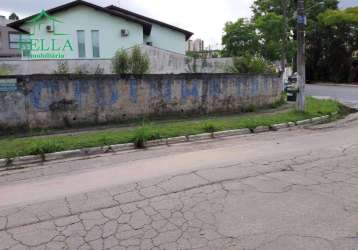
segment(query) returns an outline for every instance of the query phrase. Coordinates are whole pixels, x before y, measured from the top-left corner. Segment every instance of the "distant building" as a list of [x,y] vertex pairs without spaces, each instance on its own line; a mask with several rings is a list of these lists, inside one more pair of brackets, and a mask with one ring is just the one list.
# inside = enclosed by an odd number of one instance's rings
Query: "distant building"
[[3,16],[0,16],[0,56],[1,58],[8,57],[21,57],[21,52],[20,54],[19,49],[20,33],[16,30],[12,28],[6,26],[10,21]]
[[204,41],[201,39],[196,39],[194,40],[189,40],[187,41],[186,50],[188,52],[199,52],[204,50]]
[[188,52],[193,51],[193,47],[194,49],[193,44],[193,40],[188,40],[186,44],[186,52]]
[[195,41],[194,39],[194,51],[203,51],[204,49],[204,41],[200,39],[196,39]]

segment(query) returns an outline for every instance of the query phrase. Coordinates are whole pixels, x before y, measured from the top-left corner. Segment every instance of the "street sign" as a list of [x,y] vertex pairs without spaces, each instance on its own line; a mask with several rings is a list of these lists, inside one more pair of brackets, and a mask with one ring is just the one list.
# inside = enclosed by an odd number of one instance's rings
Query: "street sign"
[[307,23],[307,18],[304,14],[303,16],[298,16],[297,19],[298,24],[302,24],[306,25]]
[[17,83],[17,79],[15,78],[11,78],[7,79],[0,79],[0,92],[13,92],[18,90]]

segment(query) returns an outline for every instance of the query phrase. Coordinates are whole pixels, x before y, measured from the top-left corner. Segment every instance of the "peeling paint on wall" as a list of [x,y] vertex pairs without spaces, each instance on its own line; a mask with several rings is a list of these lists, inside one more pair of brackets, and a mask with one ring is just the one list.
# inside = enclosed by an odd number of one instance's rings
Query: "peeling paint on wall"
[[131,79],[130,82],[130,93],[131,101],[134,103],[138,102],[137,101],[137,88],[138,88],[137,84],[137,80],[135,79]]
[[191,98],[195,99],[199,97],[198,82],[194,79],[190,81],[181,80],[181,101],[184,102]]
[[219,79],[212,79],[210,80],[209,81],[209,92],[210,96],[215,97],[220,96],[221,92],[221,87]]
[[[6,93],[7,98],[3,98],[0,103],[4,108],[0,110],[0,127],[14,127],[17,120],[19,126],[24,124],[30,128],[40,127],[40,128],[69,126],[73,124],[105,123],[113,121],[119,122],[123,120],[136,119],[146,116],[161,116],[218,112],[233,112],[242,110],[245,106],[270,104],[280,99],[281,93],[281,82],[277,76],[269,75],[258,76],[222,74],[182,74],[178,75],[148,75],[137,78],[130,76],[123,78],[111,75],[94,76],[74,75],[53,76],[47,75],[18,76],[18,80],[26,91]],[[16,93],[19,100],[24,99],[20,106],[10,103],[9,93]],[[18,114],[10,121],[6,121],[12,112]]]

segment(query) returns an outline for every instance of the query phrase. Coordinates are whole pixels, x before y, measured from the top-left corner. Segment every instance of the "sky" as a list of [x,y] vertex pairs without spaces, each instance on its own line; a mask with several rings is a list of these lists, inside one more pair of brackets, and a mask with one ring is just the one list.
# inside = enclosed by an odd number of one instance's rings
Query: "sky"
[[[195,33],[194,38],[202,38],[205,42],[205,46],[211,45],[213,48],[220,44],[224,26],[227,21],[234,21],[241,17],[247,18],[251,16],[251,11],[250,6],[254,0],[86,0],[92,3],[102,6],[106,6],[111,4],[115,5],[119,5],[124,8],[167,23],[171,24]],[[10,12],[15,12],[22,18],[38,12],[43,9],[51,8],[72,1],[70,0],[0,0],[0,15],[8,16]],[[351,6],[358,5],[357,0],[342,0],[340,7],[345,8]]]

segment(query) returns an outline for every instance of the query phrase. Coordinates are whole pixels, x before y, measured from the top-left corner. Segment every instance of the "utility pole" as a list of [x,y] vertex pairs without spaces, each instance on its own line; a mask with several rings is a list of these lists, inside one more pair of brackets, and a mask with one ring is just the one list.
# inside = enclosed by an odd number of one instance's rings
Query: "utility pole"
[[287,1],[288,0],[281,0],[283,16],[283,26],[282,47],[281,68],[284,73],[286,67],[287,61],[287,44],[288,40],[287,36],[288,24]]
[[299,92],[298,91],[297,103],[297,110],[300,111],[305,111],[305,86],[306,80],[305,57],[305,30],[306,20],[305,11],[304,0],[298,0],[297,3],[297,40],[298,44],[297,59],[298,84]]

